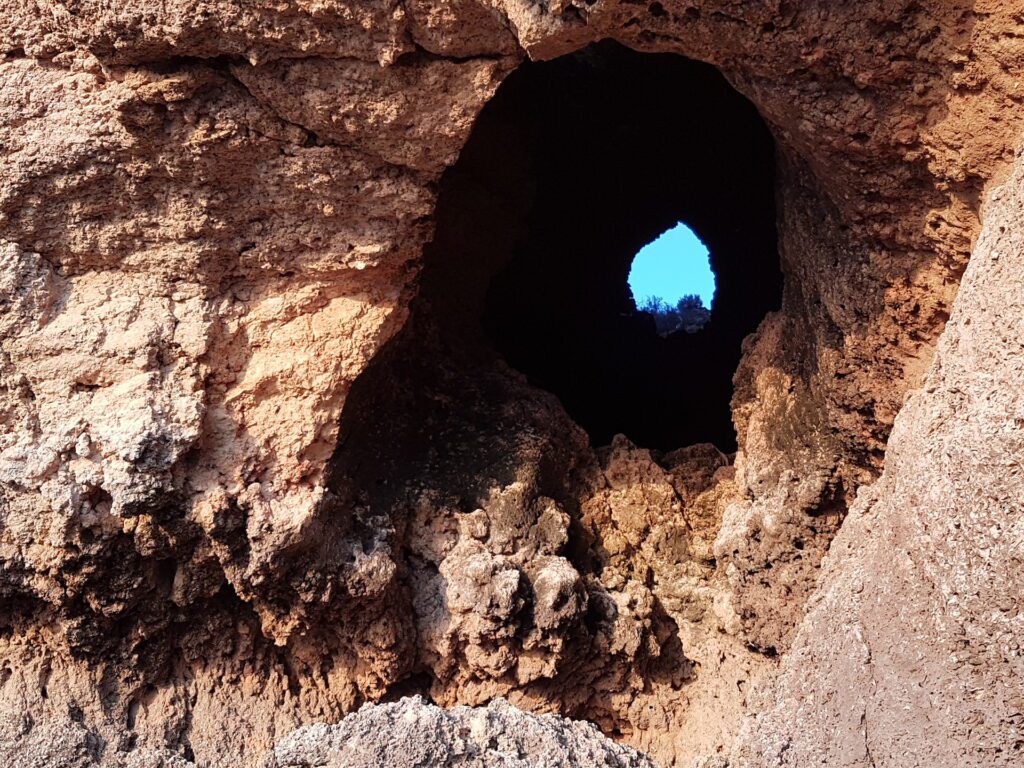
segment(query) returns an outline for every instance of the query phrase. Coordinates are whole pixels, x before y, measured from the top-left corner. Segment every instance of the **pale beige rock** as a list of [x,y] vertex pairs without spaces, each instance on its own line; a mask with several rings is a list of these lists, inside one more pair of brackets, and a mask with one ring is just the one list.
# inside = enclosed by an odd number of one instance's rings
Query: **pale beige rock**
[[484,708],[457,707],[445,712],[417,697],[381,705],[368,704],[338,724],[305,726],[278,743],[266,768],[312,768],[316,766],[345,768],[399,768],[425,765],[480,768],[585,768],[598,764],[610,768],[654,768],[649,759],[604,737],[593,725],[547,715],[536,716],[523,713],[499,698]]

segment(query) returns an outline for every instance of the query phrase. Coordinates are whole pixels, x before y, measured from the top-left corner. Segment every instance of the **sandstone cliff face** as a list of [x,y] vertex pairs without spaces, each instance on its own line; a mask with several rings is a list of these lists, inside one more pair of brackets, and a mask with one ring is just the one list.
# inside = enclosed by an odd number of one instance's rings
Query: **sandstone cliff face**
[[[410,0],[406,2],[54,4],[16,1],[0,20],[0,598],[0,751],[10,763],[71,745],[66,763],[256,765],[296,726],[340,719],[366,701],[417,691],[444,705],[482,705],[499,695],[524,708],[587,718],[668,766],[731,751],[737,764],[1009,764],[1018,759],[1021,505],[1020,170],[1004,185],[1021,133],[1022,19],[1013,3],[871,2],[854,5]],[[476,116],[524,57],[553,58],[604,38],[713,63],[759,109],[775,139],[783,304],[745,344],[732,403],[740,450],[733,464],[708,445],[655,453],[621,438],[595,451],[557,402],[474,343],[454,344],[438,311],[423,300],[439,181],[467,141]]]

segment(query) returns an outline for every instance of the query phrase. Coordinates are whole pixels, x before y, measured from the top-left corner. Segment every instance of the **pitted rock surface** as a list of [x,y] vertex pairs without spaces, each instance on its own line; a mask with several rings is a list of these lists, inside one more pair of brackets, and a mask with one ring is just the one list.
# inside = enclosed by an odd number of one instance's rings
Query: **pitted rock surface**
[[482,708],[457,707],[446,711],[413,696],[391,704],[365,705],[336,725],[307,725],[279,741],[264,768],[410,768],[427,765],[442,768],[586,768],[600,765],[609,768],[654,768],[654,763],[631,748],[620,746],[601,734],[593,725],[549,715],[530,715],[499,699]]
[[[316,722],[325,739],[365,704],[417,692],[448,708],[484,706],[502,696],[518,708],[584,719],[663,765],[1015,766],[1021,750],[1021,405],[1020,148],[1024,142],[1024,18],[1013,0],[735,3],[731,0],[371,0],[74,2],[9,0],[0,18],[0,764],[259,766],[291,732]],[[736,455],[703,444],[656,450],[621,436],[595,446],[557,400],[496,356],[475,327],[491,273],[512,250],[537,177],[511,139],[497,146],[493,175],[473,176],[472,138],[481,114],[531,62],[565,56],[595,67],[602,39],[649,55],[682,56],[712,65],[753,106],[773,140],[781,303],[744,342],[731,393]],[[522,722],[525,734],[583,734],[588,728],[496,710],[456,715],[409,702],[400,705],[455,733],[458,718]],[[442,195],[461,172],[453,222],[439,222]],[[458,260],[473,233],[493,242],[484,259]],[[567,153],[578,138],[565,132],[545,147]]]

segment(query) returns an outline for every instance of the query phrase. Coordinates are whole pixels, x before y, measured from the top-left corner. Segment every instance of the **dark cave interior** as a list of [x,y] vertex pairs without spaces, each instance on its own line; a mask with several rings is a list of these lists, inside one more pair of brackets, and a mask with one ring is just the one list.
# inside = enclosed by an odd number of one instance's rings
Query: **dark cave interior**
[[[441,183],[436,237],[425,255],[421,297],[447,332],[467,339],[482,331],[488,343],[533,384],[555,394],[596,445],[605,444],[619,431],[642,446],[666,449],[697,442],[712,442],[727,451],[736,449],[729,406],[741,342],[782,299],[775,222],[773,141],[757,110],[711,66],[673,55],[637,53],[609,41],[549,62],[527,62],[511,75],[482,113],[460,158]],[[681,219],[691,226],[708,246],[719,285],[710,322],[701,333],[657,336],[651,316],[636,311],[626,280],[636,250]]]
[[[459,159],[441,180],[434,241],[425,250],[419,288],[408,322],[353,385],[342,421],[342,444],[363,448],[338,452],[334,468],[385,504],[405,483],[431,476],[473,505],[494,479],[510,483],[523,452],[542,435],[566,435],[567,423],[546,391],[554,395],[596,448],[621,432],[640,446],[665,450],[707,441],[728,452],[736,449],[729,402],[742,341],[782,299],[775,226],[773,141],[756,111],[713,67],[672,55],[637,53],[609,41],[549,62],[526,63],[510,76],[482,112]],[[709,324],[699,332],[658,336],[652,316],[636,310],[626,278],[637,250],[680,219],[692,227],[710,250],[718,287]],[[558,462],[551,465],[552,487],[560,484]]]

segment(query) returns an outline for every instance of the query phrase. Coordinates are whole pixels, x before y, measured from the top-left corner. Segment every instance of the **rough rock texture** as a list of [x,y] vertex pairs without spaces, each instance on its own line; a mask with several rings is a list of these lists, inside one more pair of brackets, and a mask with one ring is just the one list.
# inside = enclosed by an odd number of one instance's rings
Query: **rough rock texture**
[[105,756],[102,742],[89,730],[79,722],[70,718],[61,722],[47,722],[37,726],[28,714],[5,713],[0,720],[0,741],[3,745],[6,764],[14,768],[93,768],[98,765],[110,765],[119,768],[195,768],[195,764],[166,750],[153,751],[144,748],[117,755]]
[[753,722],[742,744],[740,765],[904,765],[1019,765],[1024,757],[1024,718],[1021,596],[1024,592],[1024,388],[1024,345],[1018,331],[1024,327],[1024,158],[1020,156],[1010,181],[993,191],[985,208],[985,223],[933,363],[922,385],[900,412],[887,451],[886,468],[880,480],[860,493],[826,560],[819,587],[773,689],[763,692],[767,710]]
[[[303,726],[277,742],[261,764],[261,768],[401,768],[419,766],[447,766],[463,768],[587,768],[598,765],[614,768],[655,768],[650,759],[605,737],[594,725],[550,715],[530,715],[497,698],[485,708],[456,707],[448,711],[427,703],[419,696],[388,704],[367,704],[334,725],[318,724]],[[103,750],[97,737],[75,721],[35,728],[18,718],[6,717],[0,726],[0,736],[17,751],[11,768],[91,768],[98,765],[116,765],[120,768],[196,768],[193,762],[168,753],[137,750],[110,760],[102,758]]]
[[533,716],[520,711],[498,698],[485,708],[456,707],[447,711],[426,703],[418,697],[381,705],[367,704],[337,725],[307,725],[278,742],[265,768],[384,768],[423,765],[483,768],[583,768],[596,765],[612,768],[655,768],[651,761],[630,748],[618,745],[601,734],[594,726],[549,715]]
[[[854,4],[493,0],[257,3],[180,1],[121,4],[14,0],[0,17],[0,701],[3,763],[258,765],[277,740],[306,722],[337,721],[364,702],[407,691],[429,692],[439,704],[482,704],[500,695],[525,708],[588,718],[667,765],[728,753],[751,706],[735,755],[740,764],[1014,764],[1021,740],[1019,592],[1021,419],[1020,180],[1017,175],[984,209],[986,225],[934,364],[932,359],[981,223],[981,200],[1006,171],[1021,140],[1024,20],[1014,3],[881,0]],[[758,107],[777,141],[779,229],[785,300],[746,343],[732,404],[740,449],[734,463],[704,445],[659,455],[621,439],[594,451],[555,400],[472,344],[457,349],[436,308],[415,304],[442,171],[456,160],[479,111],[524,55],[553,58],[609,36],[639,50],[677,53],[714,64]]]

